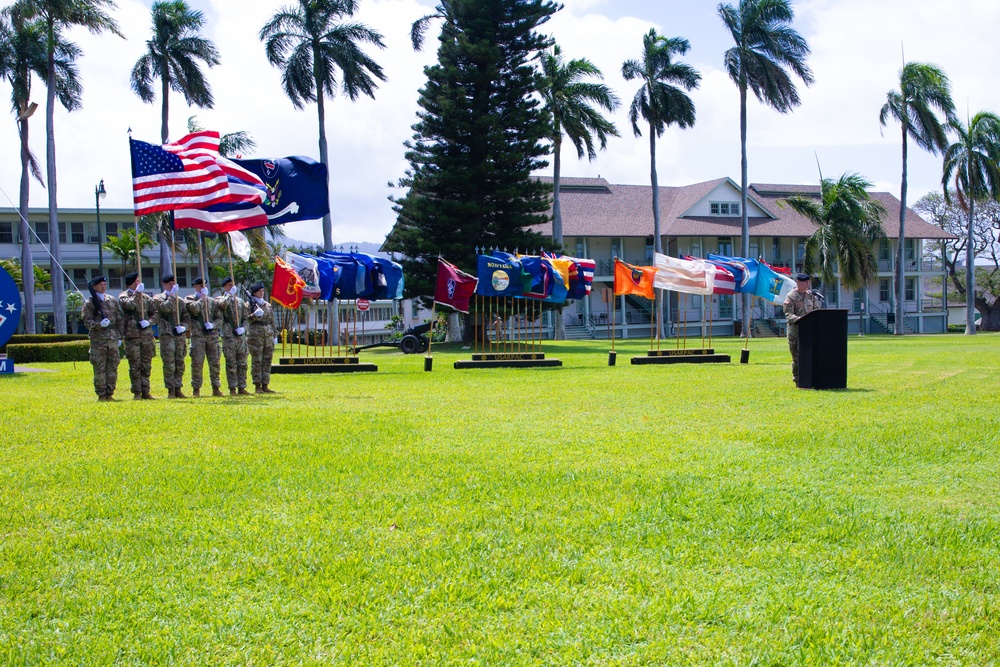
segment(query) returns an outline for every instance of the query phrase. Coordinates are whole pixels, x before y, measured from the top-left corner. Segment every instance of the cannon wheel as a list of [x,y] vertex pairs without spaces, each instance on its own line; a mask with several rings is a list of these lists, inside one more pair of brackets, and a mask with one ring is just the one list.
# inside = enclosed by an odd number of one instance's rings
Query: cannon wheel
[[429,341],[427,336],[421,335],[419,337],[420,347],[419,352],[426,352],[429,347]]
[[419,352],[421,349],[421,341],[416,336],[410,335],[406,335],[400,340],[399,349],[405,354],[413,354]]

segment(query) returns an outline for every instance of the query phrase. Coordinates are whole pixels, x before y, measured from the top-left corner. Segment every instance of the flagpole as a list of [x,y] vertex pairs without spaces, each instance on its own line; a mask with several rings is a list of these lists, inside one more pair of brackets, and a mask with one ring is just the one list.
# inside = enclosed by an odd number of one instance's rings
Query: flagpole
[[425,357],[424,368],[425,372],[430,372],[432,369],[432,347],[434,330],[434,326],[436,322],[436,301],[432,303],[431,327],[428,333],[428,348]]
[[611,326],[612,348],[612,352],[615,352],[616,326],[616,304],[617,296],[612,289],[613,294],[612,301]]
[[[134,216],[134,233],[136,249],[136,266],[140,283],[142,281],[141,252],[139,242],[139,237],[138,216]],[[140,295],[139,301],[140,305],[140,319],[146,320],[145,311],[145,304]]]
[[653,348],[654,328],[656,331],[657,349],[659,349],[659,327],[655,322],[657,318],[656,317],[657,294],[654,288],[654,297],[652,302],[650,336],[650,342],[649,347],[651,351]]
[[[202,277],[205,282],[205,288],[209,290],[210,294],[210,286],[208,280],[208,272],[204,260],[201,230],[197,230],[197,238],[199,254],[199,269],[204,271],[204,275]],[[205,322],[209,321],[209,311],[207,299],[203,299],[203,307]]]
[[[230,277],[233,281],[235,286],[235,278],[234,271],[231,248],[231,240],[227,232],[226,234],[225,232],[228,261],[230,272]],[[239,326],[240,321],[239,304],[239,300],[237,295],[234,295],[233,302],[236,326]]]
[[[170,214],[171,218],[171,260],[176,273],[177,268],[176,261],[175,238],[175,231],[173,227],[173,213],[172,210]],[[177,326],[180,325],[181,320],[179,312],[179,298],[175,297],[175,314]]]

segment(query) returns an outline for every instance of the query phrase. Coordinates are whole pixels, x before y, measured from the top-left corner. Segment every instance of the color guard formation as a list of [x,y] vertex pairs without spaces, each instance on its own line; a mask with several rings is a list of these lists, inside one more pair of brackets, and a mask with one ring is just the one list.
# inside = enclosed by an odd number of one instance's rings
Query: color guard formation
[[90,358],[94,371],[94,387],[99,401],[112,401],[116,389],[120,343],[124,340],[124,355],[129,365],[130,388],[135,400],[152,400],[150,378],[156,346],[154,330],[158,332],[164,381],[168,398],[188,398],[182,391],[187,357],[191,358],[191,388],[193,397],[200,397],[203,384],[204,365],[207,359],[213,396],[221,396],[221,358],[225,359],[227,385],[231,396],[247,394],[248,355],[252,358],[252,379],[256,393],[275,393],[269,386],[275,334],[272,307],[264,297],[266,286],[260,282],[250,287],[250,300],[242,299],[232,278],[228,276],[222,283],[222,296],[212,298],[202,278],[194,280],[195,293],[183,299],[179,297],[175,277],[171,274],[162,276],[162,291],[153,297],[148,294],[137,273],[129,273],[124,278],[126,289],[116,299],[107,294],[107,278],[99,275],[89,282],[90,298],[83,303],[82,316],[90,337]]

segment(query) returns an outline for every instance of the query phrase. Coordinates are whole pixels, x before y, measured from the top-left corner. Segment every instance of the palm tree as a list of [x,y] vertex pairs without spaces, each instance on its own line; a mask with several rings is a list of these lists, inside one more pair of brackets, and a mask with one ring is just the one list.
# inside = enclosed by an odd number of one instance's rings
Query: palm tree
[[[650,154],[650,167],[654,229],[654,248],[656,253],[662,253],[662,241],[658,183],[656,165],[656,138],[662,135],[667,126],[675,124],[683,129],[693,126],[695,122],[695,105],[686,92],[697,88],[700,84],[701,74],[691,66],[671,59],[676,55],[684,55],[689,49],[688,40],[679,37],[669,38],[657,34],[653,28],[643,36],[643,60],[627,60],[622,67],[622,75],[626,81],[638,79],[642,84],[633,99],[629,109],[629,117],[635,137],[640,137],[642,133],[639,123],[640,117],[648,123]],[[657,317],[657,330],[661,333],[663,322],[663,303],[661,302]]]
[[[21,166],[20,193],[18,208],[21,244],[21,265],[30,267],[33,262],[30,244],[32,236],[27,217],[30,193],[30,180],[32,176],[44,186],[40,165],[29,147],[29,120],[38,106],[31,101],[32,76],[39,76],[44,81],[48,65],[44,26],[40,21],[29,18],[30,8],[25,2],[18,2],[4,9],[0,15],[0,78],[8,79],[12,90],[11,100],[19,131]],[[56,68],[57,96],[67,109],[75,108],[80,98],[81,89],[75,65],[79,52],[75,46],[59,39],[56,44],[55,64]],[[34,289],[34,272],[28,272],[25,277],[25,298],[24,303],[25,329],[27,333],[35,333]]]
[[[718,5],[719,15],[732,37],[735,45],[724,53],[724,64],[730,77],[738,86],[740,97],[741,173],[741,252],[746,255],[749,247],[747,139],[747,90],[751,90],[759,101],[782,113],[787,113],[801,103],[797,89],[788,71],[798,76],[807,86],[813,82],[812,72],[804,61],[810,52],[806,42],[790,25],[795,15],[788,0],[740,0],[738,8],[726,3]],[[742,330],[749,336],[750,294],[743,294]]]
[[924,63],[912,62],[905,64],[900,73],[900,88],[887,93],[887,101],[880,110],[879,123],[883,128],[891,116],[900,123],[902,138],[902,169],[900,203],[899,232],[895,272],[897,310],[899,314],[895,319],[895,334],[902,335],[904,331],[902,312],[905,301],[904,260],[905,221],[906,209],[908,136],[920,147],[934,155],[948,147],[944,125],[935,113],[935,109],[945,116],[947,122],[956,121],[948,77],[936,66]]
[[[93,35],[107,31],[122,37],[117,22],[105,11],[116,9],[117,5],[111,0],[25,0],[28,14],[36,18],[44,25],[47,61],[46,78],[46,173],[48,193],[49,233],[50,242],[54,327],[56,333],[66,333],[65,295],[59,236],[54,119],[56,97],[61,87],[56,61],[61,44],[79,54],[79,49],[72,43],[63,41],[61,35],[63,31],[75,26],[86,27]],[[79,88],[71,106],[67,106],[68,99],[60,96],[60,100],[70,111],[80,106]]]
[[886,211],[881,203],[871,198],[868,191],[873,184],[858,174],[846,173],[836,180],[821,178],[820,197],[792,196],[781,202],[818,225],[818,230],[806,241],[805,272],[819,274],[825,284],[835,284],[839,270],[841,283],[850,290],[857,290],[874,282],[879,274],[875,246],[884,236],[882,221]]
[[[169,135],[169,94],[171,90],[183,95],[187,104],[212,109],[214,102],[211,90],[199,63],[212,67],[220,63],[218,51],[212,42],[199,34],[204,24],[203,12],[190,9],[184,0],[159,0],[152,5],[151,13],[153,29],[152,38],[146,41],[147,51],[136,61],[131,74],[131,87],[144,103],[151,103],[157,98],[152,83],[159,78],[161,106],[161,143],[167,143]],[[170,272],[171,266],[168,237],[158,233],[161,272]]]
[[[297,4],[280,9],[259,32],[259,39],[264,42],[268,62],[282,70],[282,87],[296,109],[302,109],[307,102],[317,102],[318,112],[320,161],[329,168],[325,121],[325,98],[336,94],[338,89],[353,102],[362,94],[373,98],[377,86],[375,79],[385,82],[386,77],[381,67],[360,49],[359,43],[367,43],[385,49],[381,34],[361,23],[355,22],[341,22],[342,18],[353,16],[359,0],[298,0]],[[329,252],[333,249],[331,217],[328,213],[323,219],[324,249]]]
[[609,112],[615,111],[621,102],[606,84],[582,81],[589,77],[603,79],[601,71],[587,59],[576,59],[566,62],[563,57],[559,46],[555,45],[551,53],[543,53],[541,59],[541,76],[539,90],[546,108],[552,119],[553,165],[553,240],[561,247],[563,240],[559,187],[561,166],[561,148],[564,133],[577,150],[579,160],[586,155],[591,162],[597,157],[592,135],[597,135],[602,150],[606,148],[608,136],[620,136],[614,124],[603,117],[593,105]]
[[959,139],[945,149],[942,180],[946,202],[950,204],[948,182],[954,175],[954,186],[960,205],[968,214],[966,249],[966,294],[967,308],[966,335],[975,335],[974,311],[975,307],[975,291],[973,227],[975,202],[989,200],[1000,201],[1000,127],[1000,117],[993,113],[981,111],[971,118],[966,127],[954,120],[949,125],[956,133]]
[[151,236],[145,232],[140,231],[138,235],[138,243],[137,243],[135,231],[129,228],[124,228],[115,236],[109,236],[104,244],[104,249],[121,263],[121,275],[125,276],[130,266],[137,266],[137,245],[139,246],[139,257],[146,258],[140,254],[155,244]]

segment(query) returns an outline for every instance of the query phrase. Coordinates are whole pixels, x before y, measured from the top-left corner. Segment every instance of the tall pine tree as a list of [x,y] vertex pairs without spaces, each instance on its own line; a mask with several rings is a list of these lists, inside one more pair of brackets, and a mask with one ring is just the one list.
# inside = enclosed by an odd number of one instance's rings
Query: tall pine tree
[[474,274],[476,247],[537,250],[547,245],[542,235],[529,229],[548,220],[550,186],[530,177],[532,172],[544,168],[551,128],[536,94],[536,55],[551,45],[551,40],[535,31],[560,7],[549,0],[441,0],[435,17],[443,20],[437,64],[426,68],[427,83],[420,91],[418,119],[413,140],[405,143],[409,168],[398,184],[410,190],[393,204],[398,217],[385,248],[402,253],[408,296],[433,295],[438,255]]

